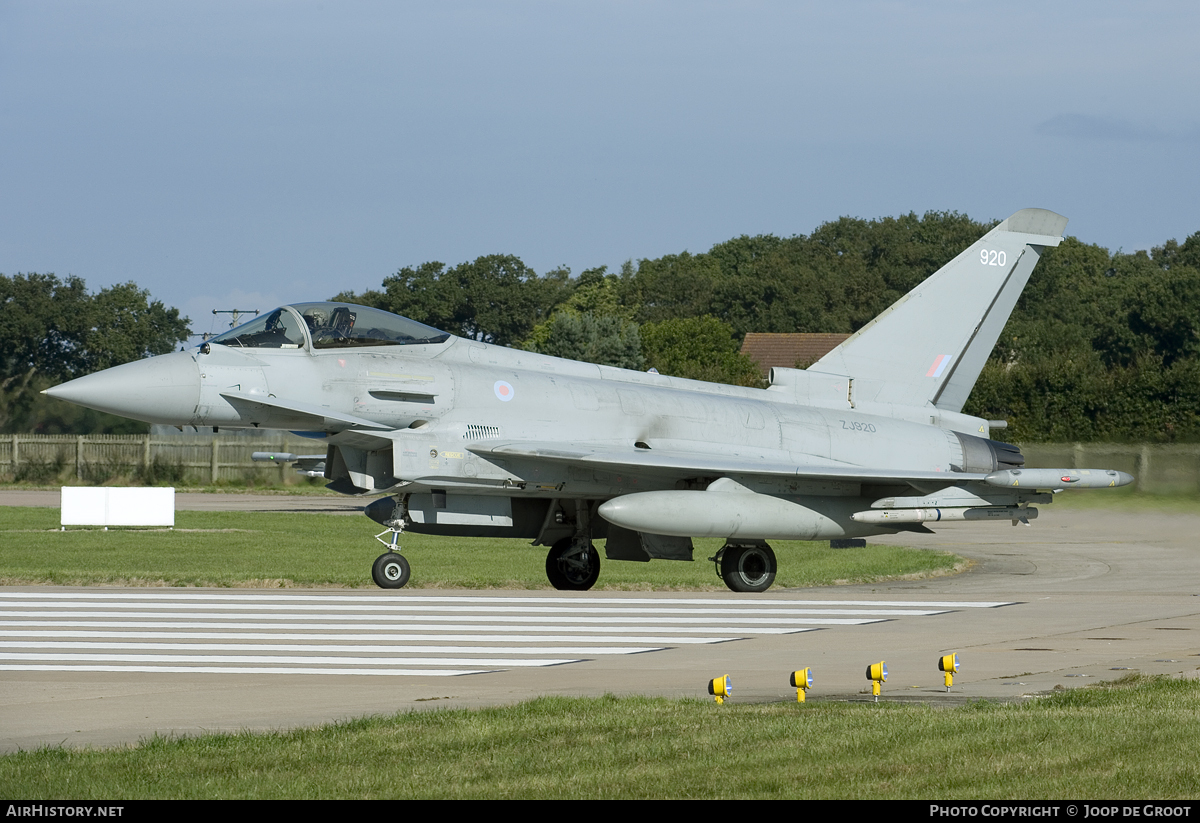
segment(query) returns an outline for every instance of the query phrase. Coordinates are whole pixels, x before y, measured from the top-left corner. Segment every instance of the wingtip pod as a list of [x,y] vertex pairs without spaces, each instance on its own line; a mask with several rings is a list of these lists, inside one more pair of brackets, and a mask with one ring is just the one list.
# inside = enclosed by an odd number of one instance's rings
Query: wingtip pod
[[1074,469],[1014,469],[992,472],[983,479],[989,485],[1005,488],[1044,489],[1052,490],[1109,488],[1125,486],[1133,482],[1134,477],[1127,473],[1114,470]]

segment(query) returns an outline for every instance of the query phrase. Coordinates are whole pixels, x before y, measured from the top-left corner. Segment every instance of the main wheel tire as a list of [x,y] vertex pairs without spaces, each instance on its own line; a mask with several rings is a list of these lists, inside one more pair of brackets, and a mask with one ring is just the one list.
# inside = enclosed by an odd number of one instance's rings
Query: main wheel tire
[[398,589],[404,587],[410,578],[411,570],[408,560],[398,553],[388,552],[378,557],[374,562],[372,570],[372,576],[375,583],[380,587],[386,589]]
[[766,590],[773,584],[777,570],[777,561],[772,549],[767,544],[744,546],[727,546],[721,556],[721,575],[728,588],[736,592],[761,592]]
[[547,556],[546,571],[548,580],[556,590],[588,591],[597,581],[600,569],[600,557],[594,546],[589,545],[585,558],[580,557],[578,552],[572,552],[572,538],[564,538],[554,544]]

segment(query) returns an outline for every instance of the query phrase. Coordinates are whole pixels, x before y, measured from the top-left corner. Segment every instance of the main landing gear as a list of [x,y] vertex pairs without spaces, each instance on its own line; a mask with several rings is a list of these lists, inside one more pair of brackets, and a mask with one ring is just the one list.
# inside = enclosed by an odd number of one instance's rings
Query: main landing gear
[[591,589],[599,577],[600,565],[599,553],[592,544],[590,537],[591,506],[589,501],[578,499],[575,503],[574,535],[562,538],[554,543],[547,556],[546,565],[547,579],[556,590],[585,591]]
[[715,563],[718,576],[723,580],[729,589],[736,592],[764,592],[773,584],[777,570],[777,561],[773,551],[764,541],[748,541],[739,543],[728,542],[710,560]]
[[547,579],[556,590],[588,591],[597,581],[600,569],[600,558],[598,552],[589,541],[580,542],[576,537],[565,537],[556,542],[547,555],[546,564]]

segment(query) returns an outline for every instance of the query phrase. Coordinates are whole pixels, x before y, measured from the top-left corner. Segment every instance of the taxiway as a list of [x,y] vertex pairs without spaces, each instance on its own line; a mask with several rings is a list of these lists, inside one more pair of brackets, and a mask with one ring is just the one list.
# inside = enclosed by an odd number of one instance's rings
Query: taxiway
[[[1139,673],[1196,675],[1200,661],[1200,558],[1195,541],[1200,515],[1047,508],[1033,527],[967,524],[947,527],[938,534],[877,540],[952,550],[974,561],[970,572],[951,577],[810,590],[772,590],[766,594],[605,592],[289,591],[0,587],[0,752],[49,745],[113,745],[147,737],[224,730],[285,728],[420,708],[506,704],[541,695],[637,694],[704,697],[709,678],[731,674],[734,702],[795,700],[787,675],[794,669],[812,666],[815,682],[809,699],[869,699],[865,666],[886,659],[890,673],[881,699],[952,703],[976,698],[1007,699]],[[295,497],[205,494],[202,503],[261,508],[299,505]],[[958,651],[963,669],[947,695],[935,660],[949,651]],[[804,558],[782,553],[780,563],[802,563]],[[302,506],[343,504],[319,498]]]

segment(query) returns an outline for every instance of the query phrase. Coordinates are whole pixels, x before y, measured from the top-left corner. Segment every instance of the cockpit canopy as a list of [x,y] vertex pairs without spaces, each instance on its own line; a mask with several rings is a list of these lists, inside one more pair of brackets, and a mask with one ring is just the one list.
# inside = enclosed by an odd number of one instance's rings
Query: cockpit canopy
[[321,302],[295,304],[278,308],[213,338],[209,342],[233,347],[295,349],[305,348],[310,341],[313,349],[425,344],[439,344],[449,339],[451,335],[407,318],[378,309],[354,304]]

